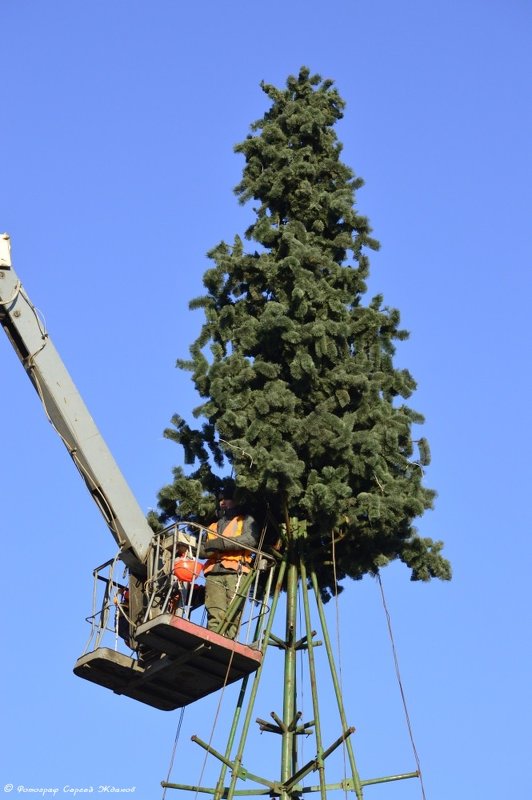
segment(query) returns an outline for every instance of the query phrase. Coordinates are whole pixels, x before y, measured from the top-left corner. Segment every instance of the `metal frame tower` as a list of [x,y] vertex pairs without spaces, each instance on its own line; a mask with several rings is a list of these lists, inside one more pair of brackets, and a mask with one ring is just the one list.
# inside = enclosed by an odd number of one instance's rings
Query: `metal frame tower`
[[[267,796],[293,800],[307,794],[319,793],[321,800],[325,800],[330,792],[341,791],[354,794],[358,800],[363,800],[365,786],[419,777],[419,771],[379,777],[361,778],[357,767],[351,736],[355,729],[348,723],[338,670],[320,590],[314,569],[306,563],[304,546],[306,533],[304,526],[294,521],[287,528],[287,545],[277,569],[270,600],[270,611],[264,634],[264,658],[257,672],[244,678],[238,697],[224,752],[220,752],[197,736],[192,740],[218,761],[220,766],[216,784],[212,787],[162,781],[163,788],[211,795],[214,800],[227,800],[242,796]],[[244,755],[269,648],[278,648],[284,652],[284,666],[282,688],[282,710],[272,710],[270,722],[259,718],[255,720],[262,732],[279,736],[281,753],[279,774],[275,776],[252,773],[245,766]],[[312,700],[312,719],[306,721],[297,707],[297,656],[305,653]],[[326,697],[320,691],[315,650],[324,646],[334,698],[328,690]],[[322,718],[322,708],[335,703],[339,721],[336,738],[327,741]],[[348,768],[343,776],[329,777],[328,759],[339,747],[344,747]],[[280,638],[271,631],[275,620],[280,614],[279,602],[282,591],[286,592],[284,637]],[[298,744],[301,737],[313,735],[314,757],[302,761]],[[316,779],[307,785],[306,778],[314,775]],[[301,618],[301,631],[297,626]]]

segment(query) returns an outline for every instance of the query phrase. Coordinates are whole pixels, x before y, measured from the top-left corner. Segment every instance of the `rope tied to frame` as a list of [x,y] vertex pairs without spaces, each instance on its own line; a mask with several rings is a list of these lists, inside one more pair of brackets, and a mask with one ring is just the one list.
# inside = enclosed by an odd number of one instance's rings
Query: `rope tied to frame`
[[[177,747],[179,741],[181,729],[184,717],[185,707],[181,708],[178,722],[171,755],[166,781],[166,783],[169,783],[174,763]],[[165,800],[167,789],[166,785],[163,789],[162,800]]]
[[412,727],[406,701],[406,698],[402,682],[391,622],[391,619],[386,600],[380,573],[376,573],[387,623],[388,631],[391,643],[396,675],[400,691],[407,727],[420,781],[422,798],[426,800],[425,791],[420,761],[414,739]]

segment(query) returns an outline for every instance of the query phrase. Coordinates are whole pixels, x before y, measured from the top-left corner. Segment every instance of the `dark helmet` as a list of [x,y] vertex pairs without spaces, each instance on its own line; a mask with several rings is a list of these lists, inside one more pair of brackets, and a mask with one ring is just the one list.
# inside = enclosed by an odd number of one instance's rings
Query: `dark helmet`
[[234,480],[229,478],[223,481],[222,485],[218,493],[218,499],[226,499],[230,500],[235,499],[236,488],[236,484]]

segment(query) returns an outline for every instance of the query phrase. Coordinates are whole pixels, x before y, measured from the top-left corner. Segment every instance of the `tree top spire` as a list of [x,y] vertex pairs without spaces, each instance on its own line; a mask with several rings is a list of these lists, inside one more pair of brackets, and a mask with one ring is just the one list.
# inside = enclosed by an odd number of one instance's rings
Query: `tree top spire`
[[234,189],[241,204],[253,200],[255,217],[242,238],[236,234],[231,245],[222,241],[208,253],[213,265],[204,274],[205,295],[191,301],[191,308],[202,308],[206,319],[199,337],[191,346],[191,358],[177,364],[190,371],[202,403],[194,413],[206,421],[196,430],[178,416],[166,435],[180,443],[195,471],[188,475],[177,469],[174,482],[161,491],[160,502],[164,519],[176,513],[186,516],[206,507],[205,493],[216,485],[215,469],[229,466],[258,514],[278,527],[291,519],[302,523],[306,534],[298,544],[316,567],[325,594],[332,585],[331,542],[335,538],[336,576],[358,578],[399,557],[412,569],[412,579],[450,578],[450,566],[440,553],[442,543],[418,537],[413,521],[432,506],[435,493],[423,486],[423,469],[429,461],[428,442],[414,442],[411,426],[421,424],[424,418],[405,403],[416,387],[408,370],[394,368],[395,343],[409,336],[400,326],[399,311],[384,305],[381,295],[366,301],[369,250],[378,248],[367,219],[356,210],[357,192],[364,183],[341,159],[342,148],[334,129],[346,106],[333,83],[303,67],[297,77],[290,75],[283,90],[263,82],[261,86],[272,103],[262,118],[252,124],[250,133],[234,150],[245,158],[242,179]]

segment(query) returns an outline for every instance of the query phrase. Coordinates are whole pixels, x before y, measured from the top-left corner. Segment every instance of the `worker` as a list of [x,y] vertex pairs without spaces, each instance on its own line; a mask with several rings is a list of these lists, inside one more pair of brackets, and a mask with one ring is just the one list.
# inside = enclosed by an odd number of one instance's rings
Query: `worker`
[[130,634],[130,626],[129,615],[130,611],[129,606],[129,589],[125,587],[120,587],[118,594],[114,599],[114,601],[116,608],[116,626],[118,635],[123,639],[127,647],[131,647]]
[[[218,496],[219,510],[219,518],[209,528],[208,538],[203,544],[200,557],[207,558],[203,571],[205,578],[205,605],[207,612],[207,628],[218,633],[231,602],[238,594],[240,584],[243,575],[250,572],[253,553],[241,546],[257,548],[259,537],[258,529],[255,521],[238,502],[234,480],[227,480]],[[235,639],[238,632],[244,597],[241,597],[241,606],[223,633],[228,638]],[[219,537],[219,533],[230,539],[236,539],[235,544]]]

